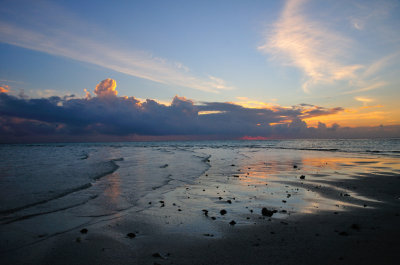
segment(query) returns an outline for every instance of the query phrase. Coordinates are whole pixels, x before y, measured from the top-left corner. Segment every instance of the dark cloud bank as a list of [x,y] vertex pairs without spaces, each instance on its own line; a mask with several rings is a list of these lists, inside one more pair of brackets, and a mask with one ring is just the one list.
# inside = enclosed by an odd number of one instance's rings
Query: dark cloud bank
[[[0,142],[92,141],[156,140],[181,139],[239,139],[245,136],[249,138],[265,137],[270,138],[358,138],[381,137],[400,137],[400,126],[390,126],[349,128],[337,126],[327,127],[320,122],[318,128],[308,127],[302,119],[336,113],[343,110],[335,107],[331,109],[303,104],[291,108],[275,107],[271,109],[261,109],[247,108],[230,103],[206,102],[199,104],[195,104],[190,100],[176,96],[173,100],[171,105],[167,106],[148,99],[143,103],[133,97],[117,97],[115,80],[107,79],[97,85],[94,98],[89,95],[84,99],[71,96],[34,99],[28,99],[24,97],[17,97],[4,93],[0,93]],[[288,120],[292,121],[284,124],[277,124]]]

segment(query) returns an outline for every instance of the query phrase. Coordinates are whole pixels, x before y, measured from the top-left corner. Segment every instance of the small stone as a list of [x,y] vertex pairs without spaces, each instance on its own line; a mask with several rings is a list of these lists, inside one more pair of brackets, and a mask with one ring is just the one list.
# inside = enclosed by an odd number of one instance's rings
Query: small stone
[[208,210],[202,209],[204,210],[202,210],[205,216],[208,216]]
[[297,165],[293,165],[293,168],[297,168],[298,166]]
[[231,204],[233,202],[231,200],[227,200],[227,203]]
[[284,203],[288,202],[286,200],[282,200],[283,204]]
[[212,216],[214,217],[211,217],[212,220],[216,220],[216,217]]
[[261,212],[263,216],[266,216],[271,217],[274,213],[278,212],[275,210],[271,211],[264,207]]
[[85,234],[89,233],[88,232],[88,229],[84,228],[85,229],[81,229],[80,232],[80,233]]
[[158,253],[153,253],[152,256],[156,258],[160,258],[163,259],[163,258],[160,253],[156,252]]
[[300,178],[301,179],[305,179],[305,175],[301,175]]
[[232,226],[236,224],[237,223],[233,220],[228,224],[232,225]]
[[136,234],[131,232],[132,233],[128,233],[127,236],[129,238],[135,238],[136,236]]
[[224,209],[222,209],[220,212],[221,215],[224,215],[228,212]]

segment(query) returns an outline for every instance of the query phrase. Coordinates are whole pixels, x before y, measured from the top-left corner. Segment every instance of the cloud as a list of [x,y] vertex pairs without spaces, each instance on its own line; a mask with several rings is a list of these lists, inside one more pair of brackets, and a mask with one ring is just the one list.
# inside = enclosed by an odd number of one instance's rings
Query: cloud
[[116,81],[112,79],[108,78],[100,82],[96,87],[94,91],[95,94],[100,98],[114,97],[117,96],[118,92],[116,89]]
[[[182,63],[169,60],[155,56],[150,52],[139,50],[132,48],[127,48],[109,34],[105,33],[100,29],[95,28],[86,22],[54,4],[45,2],[22,2],[14,8],[15,17],[7,20],[0,19],[0,42],[53,55],[65,57],[99,66],[132,76],[168,85],[195,89],[203,91],[217,93],[222,90],[232,89],[225,80],[212,76],[199,76],[191,72],[189,68]],[[0,16],[7,17],[7,7],[0,11]],[[40,9],[40,14],[36,13]]]
[[337,59],[346,55],[344,51],[352,44],[351,40],[339,33],[329,29],[317,21],[310,20],[305,14],[303,7],[306,1],[300,0],[289,0],[286,4],[279,20],[275,25],[271,34],[267,34],[265,43],[258,50],[271,54],[276,58],[282,60],[287,64],[300,68],[308,78],[303,84],[303,91],[309,92],[310,87],[316,84],[323,83],[329,83],[336,80],[342,80],[355,77],[356,71],[363,67],[361,64],[344,64]]
[[365,97],[355,97],[354,99],[361,102],[365,105],[368,103],[370,103],[374,101],[374,99]]
[[[262,52],[269,55],[272,59],[286,65],[293,66],[301,70],[305,77],[302,87],[305,92],[310,93],[314,89],[330,85],[337,85],[339,90],[346,90],[343,94],[357,93],[379,88],[387,84],[383,79],[385,74],[384,68],[395,62],[399,54],[397,48],[394,49],[388,45],[389,41],[384,41],[377,37],[373,40],[381,47],[386,47],[387,52],[383,53],[383,50],[371,48],[364,43],[360,43],[355,37],[335,29],[344,28],[337,21],[347,21],[346,11],[336,10],[335,17],[331,19],[327,18],[329,14],[324,14],[325,10],[317,5],[313,1],[301,0],[287,0],[278,20],[273,26],[271,30],[267,30],[263,44],[257,48]],[[364,29],[366,22],[370,17],[350,18],[352,25],[359,30]],[[373,17],[381,18],[380,25],[388,13],[386,7],[374,13]],[[362,7],[344,2],[346,10],[350,10],[354,13]],[[371,29],[365,30],[375,37],[378,31]],[[391,35],[398,36],[398,32]]]
[[40,136],[50,137],[61,140],[70,137],[88,137],[92,136],[115,137],[126,137],[134,135],[145,136],[198,136],[224,138],[232,139],[244,136],[255,137],[259,136],[268,137],[279,135],[289,137],[305,135],[308,129],[303,119],[311,117],[321,117],[341,112],[343,108],[324,108],[319,106],[304,104],[288,107],[275,106],[271,108],[266,107],[258,108],[250,108],[227,102],[204,102],[197,104],[193,101],[184,97],[175,96],[170,105],[165,105],[150,99],[142,101],[134,97],[118,97],[116,89],[116,81],[112,79],[105,79],[98,84],[94,90],[94,97],[76,98],[74,96],[38,98],[15,97],[6,93],[0,93],[0,135],[5,139],[20,139],[17,137],[25,137],[29,139]]
[[9,92],[9,86],[7,85],[3,85],[1,86],[0,87],[0,93],[5,93]]

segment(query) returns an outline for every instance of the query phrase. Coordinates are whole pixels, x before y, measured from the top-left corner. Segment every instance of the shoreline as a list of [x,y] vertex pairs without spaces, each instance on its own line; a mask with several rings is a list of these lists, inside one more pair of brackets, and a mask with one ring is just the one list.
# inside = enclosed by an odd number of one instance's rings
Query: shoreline
[[[319,157],[307,160],[307,154],[301,152],[302,163],[297,170],[291,161],[297,161],[296,156],[285,152],[269,154],[278,162],[260,163],[266,153],[252,154],[246,158],[237,153],[228,160],[226,155],[232,151],[214,151],[211,157],[211,167],[192,184],[186,183],[172,190],[166,190],[157,196],[151,194],[140,199],[137,206],[122,212],[96,219],[69,231],[46,239],[29,246],[0,254],[1,264],[196,264],[396,264],[400,257],[398,247],[400,212],[400,174],[396,168],[382,166],[386,158],[375,157],[374,163],[355,157]],[[262,216],[262,207],[277,211],[272,217]],[[83,228],[89,229],[85,235],[79,231]],[[220,215],[220,209],[225,209],[228,214]],[[290,156],[287,163],[280,158]],[[134,238],[127,237],[128,233],[134,233]],[[298,177],[305,173],[304,181]],[[63,214],[59,213],[56,218],[62,218]],[[235,221],[234,226],[229,223]]]

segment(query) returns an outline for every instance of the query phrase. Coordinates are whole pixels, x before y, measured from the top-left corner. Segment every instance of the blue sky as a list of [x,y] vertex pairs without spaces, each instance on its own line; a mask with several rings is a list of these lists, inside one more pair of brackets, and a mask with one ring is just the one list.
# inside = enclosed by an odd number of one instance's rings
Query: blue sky
[[[117,1],[2,1],[0,13],[0,53],[2,61],[0,68],[0,85],[8,94],[16,96],[22,93],[32,98],[74,94],[78,97],[85,97],[84,88],[92,93],[97,84],[108,77],[117,81],[118,96],[133,96],[140,99],[152,99],[169,104],[176,95],[186,97],[196,103],[207,102],[230,102],[246,107],[270,108],[274,106],[289,108],[299,104],[309,104],[326,108],[342,107],[342,112],[317,119],[327,124],[337,123],[344,126],[359,126],[396,125],[400,123],[400,111],[398,107],[400,78],[400,1],[325,1],[299,0],[277,1]],[[317,118],[306,120],[308,126],[316,126]]]

